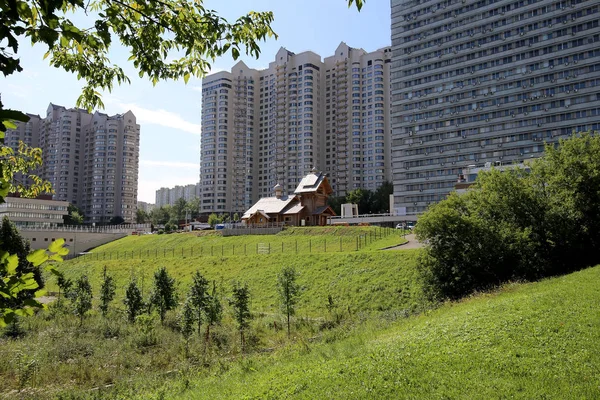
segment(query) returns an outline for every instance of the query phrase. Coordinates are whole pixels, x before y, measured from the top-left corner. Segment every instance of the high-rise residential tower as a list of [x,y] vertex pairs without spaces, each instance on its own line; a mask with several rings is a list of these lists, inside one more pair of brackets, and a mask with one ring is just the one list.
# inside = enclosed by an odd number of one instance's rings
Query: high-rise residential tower
[[120,216],[129,222],[134,222],[137,198],[140,128],[133,113],[129,112],[112,116],[97,112],[93,114],[81,109],[75,108],[68,109],[59,105],[50,104],[45,118],[30,114],[30,122],[18,124],[17,129],[7,131],[5,144],[17,149],[19,139],[31,146],[42,148],[43,161],[39,175],[52,183],[55,192],[53,196],[54,200],[67,201],[79,207],[84,213],[87,222],[94,223],[108,222],[113,216]]
[[542,154],[545,142],[554,142],[577,131],[598,130],[600,126],[600,54],[599,3],[591,0],[490,0],[476,1],[454,0],[392,0],[392,55],[391,72],[392,94],[392,153],[394,190],[396,211],[400,213],[415,213],[424,211],[430,203],[439,201],[452,191],[464,167],[518,163]]
[[309,51],[297,54],[281,48],[267,69],[261,70],[250,69],[242,62],[237,63],[230,72],[222,71],[204,78],[202,97],[202,125],[200,187],[201,212],[244,212],[261,197],[271,196],[274,185],[280,184],[286,193],[292,193],[303,176],[316,166],[330,175],[335,195],[343,195],[356,188],[375,189],[390,178],[389,75],[389,48],[368,53],[361,49],[352,49],[342,42],[334,55],[323,60],[319,55]]

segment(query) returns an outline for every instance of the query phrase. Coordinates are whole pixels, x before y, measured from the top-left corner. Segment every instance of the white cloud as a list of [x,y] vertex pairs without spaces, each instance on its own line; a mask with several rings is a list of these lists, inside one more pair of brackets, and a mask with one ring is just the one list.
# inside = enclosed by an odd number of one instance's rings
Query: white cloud
[[145,166],[156,166],[173,168],[194,169],[199,171],[200,167],[199,162],[198,164],[194,163],[179,162],[173,161],[148,160],[140,160],[140,165]]
[[[183,131],[197,135],[200,135],[201,131],[201,125],[184,120],[180,115],[163,109],[158,109],[154,110],[146,108],[134,103],[129,103],[115,102],[114,104],[124,112],[130,109],[136,117],[138,123],[145,123],[158,125]],[[104,103],[113,103],[109,100]]]

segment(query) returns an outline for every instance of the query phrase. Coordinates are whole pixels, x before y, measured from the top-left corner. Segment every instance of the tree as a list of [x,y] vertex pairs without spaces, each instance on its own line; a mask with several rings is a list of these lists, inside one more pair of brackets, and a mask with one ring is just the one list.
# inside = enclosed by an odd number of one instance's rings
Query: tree
[[194,198],[187,202],[186,209],[189,213],[190,218],[193,220],[197,219],[200,215],[200,210],[201,202],[200,198],[196,197],[194,197]]
[[[37,284],[36,288],[23,290],[18,295],[13,304],[15,306],[24,300],[33,298],[36,291],[44,288],[44,282],[42,272],[39,267],[35,267],[32,263],[27,260],[27,256],[30,252],[30,247],[29,242],[23,239],[19,233],[15,225],[5,215],[0,226],[0,239],[3,249],[11,254],[15,254],[18,258],[18,265],[16,271],[17,274],[22,275],[32,272],[34,280]],[[0,277],[2,277],[3,273],[0,273]]]
[[212,228],[216,227],[214,226],[223,222],[223,217],[222,215],[218,215],[215,213],[211,213],[208,218],[208,224],[210,224]]
[[172,211],[171,220],[177,223],[181,220],[184,220],[186,216],[187,203],[185,199],[183,198],[179,198],[172,207],[171,210]]
[[418,239],[429,243],[419,264],[422,275],[431,297],[456,299],[475,291],[488,289],[510,280],[532,280],[573,271],[600,262],[598,236],[600,232],[600,136],[587,134],[558,142],[558,146],[547,145],[544,157],[531,163],[527,169],[515,168],[503,171],[494,169],[479,173],[475,184],[464,194],[451,194],[446,200],[434,205],[420,217],[416,230]]
[[205,312],[206,320],[205,343],[205,351],[210,341],[210,328],[216,324],[220,323],[222,316],[222,305],[218,295],[216,286],[216,282],[213,281],[213,287],[212,292],[207,301]]
[[296,270],[292,266],[288,267],[284,267],[278,275],[277,280],[277,288],[279,295],[282,311],[287,315],[287,325],[288,337],[290,334],[290,316],[295,315],[295,309],[300,293],[300,286],[297,284],[296,279],[298,275]]
[[141,224],[148,222],[149,218],[150,218],[148,213],[145,211],[141,209],[137,209],[136,212],[136,223]]
[[67,225],[79,225],[83,224],[84,220],[84,214],[79,208],[72,204],[69,204],[67,209],[68,213],[68,214],[63,217],[64,224]]
[[233,284],[232,295],[232,299],[230,300],[230,304],[233,308],[235,321],[237,322],[238,328],[240,335],[240,340],[242,351],[244,351],[245,345],[245,331],[249,326],[249,322],[251,315],[249,308],[250,294],[247,285],[237,282]]
[[144,307],[144,304],[141,292],[134,280],[132,280],[127,287],[126,292],[125,298],[123,301],[124,305],[126,306],[127,318],[130,323],[135,323],[137,316],[141,314]]
[[197,324],[197,329],[199,336],[201,333],[201,326],[210,300],[210,296],[208,292],[208,280],[201,275],[200,271],[197,270],[193,277],[193,281],[188,294],[188,299],[194,313]]
[[118,216],[114,216],[109,220],[109,224],[112,225],[119,225],[125,222],[124,218],[121,216],[120,216],[116,215]]
[[185,302],[179,315],[179,325],[181,334],[184,338],[185,344],[185,358],[188,358],[189,352],[189,340],[194,330],[194,324],[196,321],[196,316],[190,298],[187,298]]
[[157,308],[161,319],[161,323],[164,323],[164,319],[167,311],[171,310],[177,307],[177,297],[175,289],[175,279],[169,275],[165,267],[163,267],[155,272],[152,292],[150,298],[150,303]]
[[348,203],[357,204],[358,206],[359,214],[366,214],[372,211],[371,206],[372,197],[372,193],[368,190],[359,188],[352,191],[347,194],[346,199]]
[[80,318],[80,327],[83,323],[83,320],[86,314],[92,307],[92,289],[88,279],[87,275],[82,275],[75,283],[73,291],[71,291],[69,295],[72,302],[73,313]]
[[105,317],[108,311],[109,303],[114,299],[116,286],[115,282],[113,277],[107,274],[106,266],[104,266],[103,273],[103,281],[101,286],[100,295],[100,306],[99,306],[103,316]]
[[392,212],[394,211],[390,209],[390,205],[389,196],[393,194],[393,185],[390,181],[385,181],[372,195],[372,204],[371,211],[376,214]]
[[153,209],[151,213],[150,212],[150,217],[152,224],[157,225],[164,225],[169,222],[170,217],[169,213],[170,207],[165,206],[163,207]]
[[238,213],[236,213],[238,212],[234,213],[233,217],[233,221],[235,222],[239,222],[240,218]]
[[62,274],[57,276],[57,285],[59,289],[58,295],[57,302],[61,302],[61,292],[66,296],[64,297],[68,297],[68,294],[71,289],[73,285],[73,281],[71,279],[65,278]]

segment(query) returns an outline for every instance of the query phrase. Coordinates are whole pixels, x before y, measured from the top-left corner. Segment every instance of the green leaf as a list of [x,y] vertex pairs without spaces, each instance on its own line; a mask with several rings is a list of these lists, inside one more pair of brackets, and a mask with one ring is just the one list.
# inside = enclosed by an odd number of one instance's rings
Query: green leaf
[[186,73],[184,76],[184,82],[187,84],[189,80],[190,76],[190,73]]
[[39,249],[32,252],[27,255],[27,260],[37,267],[43,263],[48,260],[48,256],[45,250],[43,249]]
[[7,275],[14,275],[18,266],[18,258],[16,254],[14,254],[7,257],[7,262],[6,267]]
[[64,244],[64,239],[62,238],[60,238],[56,240],[49,245],[48,250],[49,251],[53,253],[59,253],[60,250]]
[[16,129],[17,127],[17,126],[14,122],[10,121],[2,121],[3,125],[7,128],[5,129]]

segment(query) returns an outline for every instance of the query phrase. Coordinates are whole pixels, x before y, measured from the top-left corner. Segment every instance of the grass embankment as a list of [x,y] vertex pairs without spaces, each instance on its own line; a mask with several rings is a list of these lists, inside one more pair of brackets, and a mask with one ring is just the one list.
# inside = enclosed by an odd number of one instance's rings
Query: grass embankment
[[[99,297],[100,282],[104,265],[117,282],[117,295],[108,317],[104,318],[95,310],[85,320],[81,328],[67,305],[60,309],[54,308],[22,321],[26,336],[16,340],[0,338],[0,395],[27,398],[56,398],[62,395],[128,398],[152,388],[160,388],[165,380],[177,382],[183,376],[232,369],[241,355],[238,335],[227,300],[233,279],[246,282],[251,290],[251,308],[254,318],[246,335],[248,340],[247,355],[266,352],[276,354],[291,343],[286,334],[276,295],[276,276],[284,265],[294,265],[300,274],[298,281],[303,289],[293,326],[295,339],[305,343],[332,342],[349,335],[360,322],[375,315],[407,315],[426,307],[416,277],[415,263],[418,253],[414,251],[392,252],[369,251],[364,249],[357,251],[310,254],[265,254],[242,256],[200,256],[162,259],[88,260],[80,258],[66,262],[59,267],[71,279],[87,273],[92,284],[95,300]],[[176,312],[169,312],[164,327],[156,320],[150,328],[127,324],[122,301],[125,287],[133,276],[144,281],[144,297],[148,296],[154,270],[164,265],[177,280],[180,299],[186,294],[193,272],[198,269],[209,279],[217,281],[224,310],[222,325],[211,328],[211,346],[204,357],[203,338],[195,334],[190,343],[191,359],[183,359],[183,340],[177,329]],[[204,239],[186,235],[149,235],[141,238],[130,237],[106,246],[118,246],[133,242],[156,246],[167,241],[193,241]],[[101,393],[91,389],[111,385]],[[327,308],[329,295],[334,300],[332,307]],[[255,238],[235,237],[238,242]],[[54,287],[53,279],[48,286]]]
[[190,389],[180,394],[181,398],[213,399],[224,398],[269,399],[284,398],[337,398],[342,399],[387,398],[464,399],[469,398],[492,399],[518,398],[525,399],[596,399],[600,397],[600,321],[598,314],[600,302],[600,266],[566,276],[532,284],[508,285],[497,292],[473,297],[460,302],[447,304],[434,311],[398,322],[395,326],[382,331],[367,328],[335,344],[320,344],[302,349],[292,344],[287,351],[272,357],[252,357],[241,362],[232,370],[192,381]]

